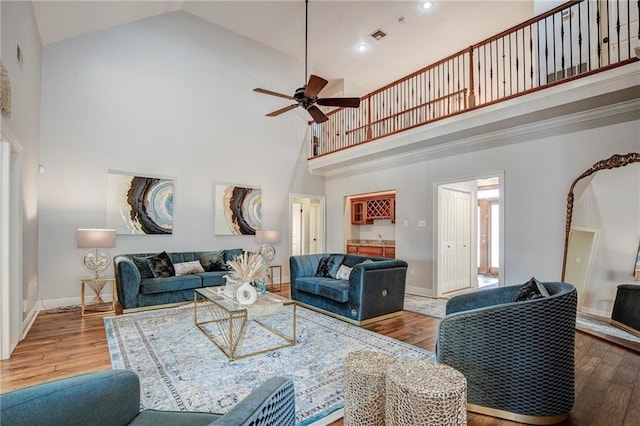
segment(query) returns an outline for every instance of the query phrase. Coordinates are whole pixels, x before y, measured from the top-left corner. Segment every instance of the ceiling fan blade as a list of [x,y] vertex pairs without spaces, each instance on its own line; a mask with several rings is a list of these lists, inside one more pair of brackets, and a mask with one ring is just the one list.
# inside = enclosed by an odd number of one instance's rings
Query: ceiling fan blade
[[353,98],[321,98],[316,101],[318,105],[326,106],[347,107],[357,108],[360,104],[360,98],[351,97]]
[[294,104],[277,110],[267,114],[265,116],[274,117],[286,112],[295,108],[299,105],[298,104]]
[[313,105],[307,109],[307,110],[312,117],[316,123],[320,123],[324,122],[328,120],[328,118],[317,106]]
[[254,91],[260,93],[283,98],[292,100],[295,99],[291,96],[272,91],[260,88],[255,88]]
[[308,98],[312,98],[316,97],[321,90],[328,84],[328,81],[322,78],[315,75],[311,75],[305,89],[304,95]]

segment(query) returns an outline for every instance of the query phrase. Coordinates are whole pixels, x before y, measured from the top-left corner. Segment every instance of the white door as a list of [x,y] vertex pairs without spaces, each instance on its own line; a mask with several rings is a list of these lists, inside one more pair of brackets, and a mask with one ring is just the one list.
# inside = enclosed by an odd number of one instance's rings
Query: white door
[[324,227],[324,212],[325,200],[323,196],[318,196],[298,194],[290,194],[291,206],[291,217],[290,221],[291,231],[291,255],[298,255],[320,253],[324,252],[325,248]]
[[[22,338],[22,263],[21,259],[22,247],[22,157],[21,146],[13,137],[7,138],[8,131],[3,129],[0,144],[0,359],[8,359],[16,345]],[[12,140],[13,145],[5,141]]]
[[438,216],[439,224],[438,228],[439,236],[439,259],[438,270],[440,275],[439,292],[444,293],[466,288],[471,285],[471,278],[470,274],[471,266],[471,196],[469,192],[444,188],[439,188],[439,212]]
[[309,203],[309,250],[308,254],[320,253],[319,248],[319,227],[318,225],[320,212],[319,209],[319,204],[315,203]]
[[470,275],[471,261],[471,194],[466,192],[456,192],[456,209],[455,213],[456,217],[456,273],[455,286],[454,290],[465,288],[471,285]]
[[301,203],[294,202],[292,205],[291,218],[292,216],[291,233],[291,255],[300,255],[302,246],[301,239],[302,231],[301,233],[302,221],[302,207]]

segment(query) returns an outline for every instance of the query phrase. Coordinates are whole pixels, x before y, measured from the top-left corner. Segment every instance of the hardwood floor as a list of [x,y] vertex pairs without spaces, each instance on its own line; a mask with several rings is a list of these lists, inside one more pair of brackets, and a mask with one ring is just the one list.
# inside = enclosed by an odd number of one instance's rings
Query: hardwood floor
[[[26,339],[19,343],[11,358],[0,362],[0,391],[4,392],[51,380],[89,372],[111,369],[111,365],[102,317],[82,317],[78,309],[70,312],[54,313],[40,313]],[[563,425],[596,425],[608,426],[640,424],[640,354],[577,330],[576,335],[576,402],[569,419]],[[366,328],[434,352],[438,319],[405,311],[401,316],[367,325]],[[469,413],[468,425],[516,425],[517,423]],[[288,295],[288,286],[284,285],[282,294]],[[342,420],[337,420],[332,426],[342,425]]]

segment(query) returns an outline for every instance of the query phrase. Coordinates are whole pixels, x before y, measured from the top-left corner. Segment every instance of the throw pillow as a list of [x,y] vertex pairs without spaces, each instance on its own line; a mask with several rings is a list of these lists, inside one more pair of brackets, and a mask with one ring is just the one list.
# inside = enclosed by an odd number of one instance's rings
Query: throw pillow
[[204,269],[199,261],[191,261],[187,262],[175,263],[173,265],[174,267],[176,277],[177,276],[199,273],[204,272]]
[[200,258],[200,262],[205,272],[224,271],[228,270],[225,263],[224,256],[224,252],[222,249],[221,251],[205,252],[201,253]]
[[316,272],[315,276],[318,277],[323,277],[328,276],[329,264],[331,259],[330,256],[325,256],[320,259]]
[[542,283],[533,276],[529,281],[521,286],[518,291],[516,295],[515,300],[517,302],[537,299],[550,296],[543,283]]
[[349,267],[343,264],[344,265],[340,265],[336,274],[336,278],[342,280],[349,280],[350,275],[352,270],[353,269]]
[[153,274],[149,265],[148,261],[148,257],[144,257],[132,256],[132,260],[135,265],[139,271],[140,275],[142,279],[149,278],[153,278]]
[[175,275],[175,271],[171,260],[168,254],[164,251],[157,255],[148,258],[148,263],[151,270],[155,278],[162,277],[169,277]]
[[329,261],[327,275],[324,275],[333,278],[337,278],[337,272],[340,267],[341,266],[344,259],[344,255],[332,255],[330,258],[330,263]]

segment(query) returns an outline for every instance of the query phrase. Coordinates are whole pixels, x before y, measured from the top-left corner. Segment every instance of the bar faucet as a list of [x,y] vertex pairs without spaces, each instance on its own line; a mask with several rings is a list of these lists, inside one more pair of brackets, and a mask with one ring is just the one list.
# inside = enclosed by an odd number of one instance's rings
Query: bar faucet
[[378,236],[379,244],[382,245],[382,238],[381,234],[378,234]]

